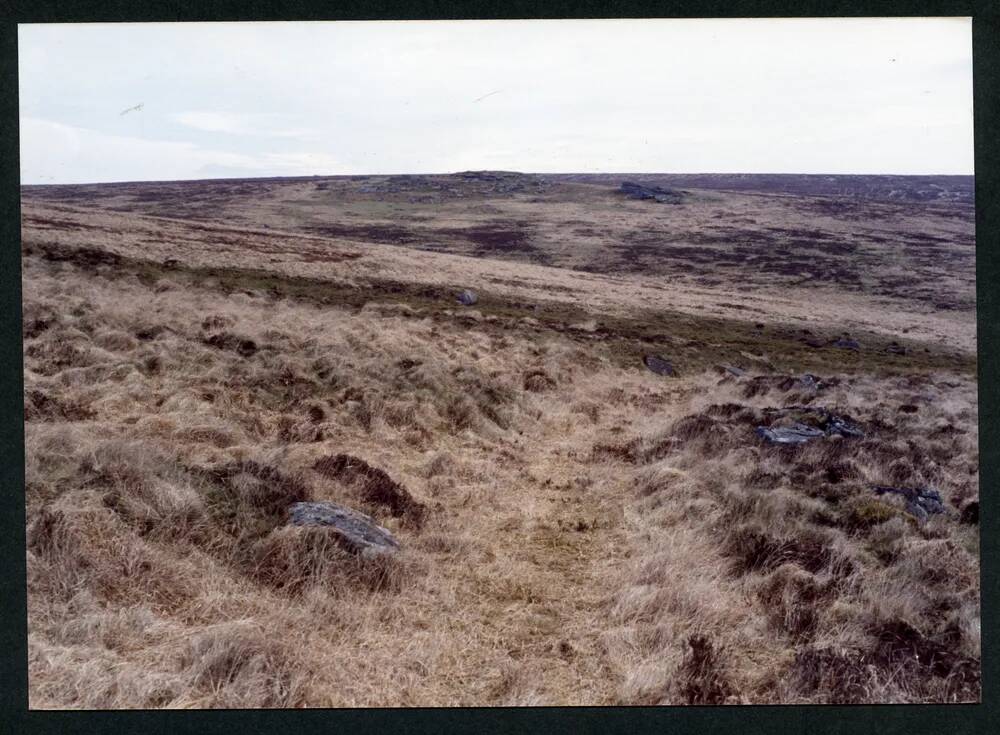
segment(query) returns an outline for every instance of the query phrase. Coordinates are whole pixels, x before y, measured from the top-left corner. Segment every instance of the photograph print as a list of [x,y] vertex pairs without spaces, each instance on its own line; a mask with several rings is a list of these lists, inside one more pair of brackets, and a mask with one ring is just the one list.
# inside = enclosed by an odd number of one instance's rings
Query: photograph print
[[980,699],[980,555],[971,18],[870,18],[20,24],[18,31],[29,706],[33,709],[285,708],[977,703]]

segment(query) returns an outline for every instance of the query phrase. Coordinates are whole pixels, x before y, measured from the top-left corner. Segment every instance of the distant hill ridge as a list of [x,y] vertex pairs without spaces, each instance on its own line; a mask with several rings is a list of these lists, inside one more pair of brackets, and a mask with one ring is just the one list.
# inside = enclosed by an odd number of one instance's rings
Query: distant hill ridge
[[545,179],[618,186],[624,180],[647,186],[659,186],[667,188],[685,188],[809,196],[830,196],[860,198],[874,201],[927,202],[944,201],[973,205],[975,196],[974,175],[857,175],[791,174],[702,174],[602,173],[598,174],[544,174]]
[[[490,184],[499,184],[503,190],[523,191],[527,188],[538,190],[560,182],[599,184],[618,189],[624,181],[652,188],[675,189],[695,189],[804,196],[843,197],[892,202],[945,202],[973,205],[975,196],[974,175],[860,175],[790,174],[618,173],[538,173],[498,170],[466,170],[453,173],[421,174],[385,174],[252,178],[199,180],[220,185],[241,185],[309,181],[371,181],[372,193],[408,189],[418,185],[436,188],[460,182]],[[91,190],[95,193],[110,193],[116,189],[141,184],[155,186],[182,183],[174,181],[120,182],[100,184],[28,185],[21,187],[26,192]]]

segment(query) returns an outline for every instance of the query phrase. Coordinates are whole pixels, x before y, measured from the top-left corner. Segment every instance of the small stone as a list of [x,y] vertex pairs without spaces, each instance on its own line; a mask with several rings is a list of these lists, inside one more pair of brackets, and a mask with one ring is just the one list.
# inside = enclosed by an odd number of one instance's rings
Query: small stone
[[466,306],[470,306],[476,304],[478,301],[478,296],[474,291],[466,289],[460,292],[457,297],[458,302]]
[[811,374],[804,374],[799,378],[799,382],[808,390],[818,390],[819,386],[819,381],[817,377]]
[[835,347],[842,349],[846,349],[854,351],[861,351],[861,346],[859,342],[849,337],[841,337],[830,344]]
[[676,373],[671,363],[660,357],[653,355],[647,355],[643,357],[643,364],[651,371],[657,374],[665,376],[674,376]]

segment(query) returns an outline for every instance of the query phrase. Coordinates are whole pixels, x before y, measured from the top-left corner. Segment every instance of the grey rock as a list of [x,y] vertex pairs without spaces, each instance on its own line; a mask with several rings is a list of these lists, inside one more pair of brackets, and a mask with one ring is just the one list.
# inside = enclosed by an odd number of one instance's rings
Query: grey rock
[[665,376],[674,376],[676,373],[671,363],[663,358],[653,355],[647,355],[643,357],[643,364],[651,371],[657,374]]
[[820,386],[819,381],[813,374],[804,374],[799,378],[799,382],[807,389],[812,390],[818,390],[819,386]]
[[873,489],[879,496],[888,493],[899,495],[906,500],[906,510],[921,522],[926,521],[929,515],[946,513],[946,510],[940,494],[937,490],[931,489],[899,488],[888,486],[874,486]]
[[861,351],[861,346],[859,342],[849,337],[842,337],[830,343],[835,347],[855,351]]
[[353,553],[365,556],[376,554],[396,552],[400,544],[388,530],[380,526],[369,516],[349,508],[327,501],[316,502],[296,502],[289,507],[289,524],[297,526],[322,526],[333,530],[344,548]]
[[683,200],[683,193],[675,190],[662,188],[657,186],[647,186],[631,182],[623,182],[620,187],[620,191],[625,194],[631,199],[642,200],[652,200],[662,203],[670,203],[674,204],[679,203]]
[[825,434],[830,435],[837,434],[844,437],[861,438],[865,435],[862,429],[845,418],[834,414],[827,414],[825,418],[824,426]]
[[792,427],[771,428],[762,426],[756,428],[755,433],[762,438],[772,443],[796,445],[805,443],[814,439],[824,436],[824,431],[801,424],[796,424]]
[[478,295],[473,291],[467,289],[460,292],[457,297],[458,302],[466,306],[475,305],[478,301]]
[[821,437],[838,435],[842,437],[857,438],[866,436],[864,430],[847,417],[836,414],[823,407],[805,406],[793,406],[776,409],[764,409],[767,414],[810,414],[818,417],[816,420],[817,426],[809,426],[796,422],[792,428],[758,426],[755,431],[758,436],[772,443],[787,444],[801,444]]

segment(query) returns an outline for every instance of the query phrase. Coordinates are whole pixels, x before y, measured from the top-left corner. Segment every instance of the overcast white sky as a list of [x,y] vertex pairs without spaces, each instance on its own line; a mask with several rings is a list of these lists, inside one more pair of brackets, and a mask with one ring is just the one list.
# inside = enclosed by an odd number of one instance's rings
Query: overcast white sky
[[19,26],[22,183],[56,183],[325,174],[439,172],[489,168],[541,172],[973,173],[971,21],[951,19],[837,19],[502,21],[23,25]]

